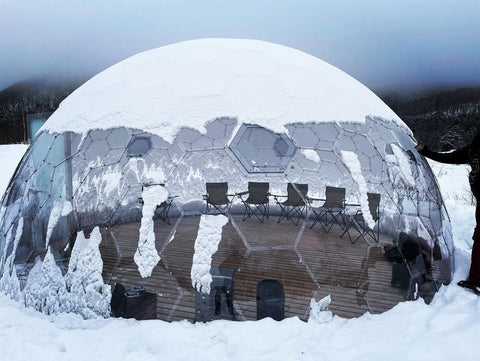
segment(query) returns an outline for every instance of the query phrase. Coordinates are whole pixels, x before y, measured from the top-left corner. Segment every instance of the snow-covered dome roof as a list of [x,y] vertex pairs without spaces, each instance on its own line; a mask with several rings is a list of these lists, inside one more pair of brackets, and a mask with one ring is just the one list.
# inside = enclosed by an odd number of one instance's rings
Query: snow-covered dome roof
[[44,129],[56,132],[70,131],[79,132],[94,128],[108,128],[118,126],[125,126],[147,130],[171,142],[181,125],[185,125],[200,130],[203,134],[205,122],[222,117],[235,117],[242,123],[257,124],[277,132],[285,132],[284,125],[294,122],[364,122],[366,116],[377,116],[403,124],[399,117],[365,86],[337,68],[315,57],[288,47],[257,40],[229,39],[203,39],[183,42],[146,51],[131,57],[109,68],[88,81],[65,100],[45,125]]

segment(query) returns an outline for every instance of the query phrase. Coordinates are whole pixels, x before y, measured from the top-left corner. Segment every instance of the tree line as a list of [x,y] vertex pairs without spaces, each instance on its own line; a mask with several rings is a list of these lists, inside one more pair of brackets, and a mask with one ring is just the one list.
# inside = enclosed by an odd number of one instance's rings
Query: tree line
[[[397,113],[400,117],[412,130],[417,140],[438,151],[445,151],[462,146],[467,145],[473,137],[480,122],[480,87],[471,87],[452,90],[438,90],[422,95],[407,98],[403,95],[388,94],[380,95],[384,102]],[[26,129],[26,118],[28,114],[51,112],[55,111],[63,100],[80,85],[83,81],[58,82],[45,80],[32,80],[18,83],[0,91],[0,144],[8,144],[25,142],[27,138]]]

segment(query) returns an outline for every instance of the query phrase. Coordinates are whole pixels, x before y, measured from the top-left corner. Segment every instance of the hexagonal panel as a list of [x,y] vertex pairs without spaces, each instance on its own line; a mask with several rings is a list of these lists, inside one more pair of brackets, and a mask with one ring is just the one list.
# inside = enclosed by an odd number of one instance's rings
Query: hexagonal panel
[[237,157],[248,172],[255,173],[283,172],[291,158],[295,153],[296,147],[290,138],[284,134],[277,134],[265,128],[253,125],[247,125],[243,124],[230,144],[230,148]]
[[105,156],[109,152],[110,148],[105,138],[100,140],[96,140],[89,144],[85,151],[85,157],[91,166],[95,166],[103,164]]
[[[334,146],[340,135],[341,131],[340,127],[336,124],[330,123],[321,123],[319,124],[314,124],[312,127],[313,132],[317,135],[318,141],[314,148],[320,150],[331,150]],[[297,144],[302,144],[301,142]]]
[[137,136],[133,136],[130,142],[127,147],[127,156],[132,157],[142,157],[151,149],[152,145],[151,141],[149,136],[143,136],[135,135]]
[[107,137],[107,141],[111,148],[119,147],[120,148],[125,148],[128,143],[129,143],[131,136],[130,132],[125,128],[114,128]]

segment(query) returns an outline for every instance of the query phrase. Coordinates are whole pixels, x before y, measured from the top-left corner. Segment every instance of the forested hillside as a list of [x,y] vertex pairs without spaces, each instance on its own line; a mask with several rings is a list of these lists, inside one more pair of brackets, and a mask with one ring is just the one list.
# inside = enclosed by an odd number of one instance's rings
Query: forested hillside
[[[413,131],[417,140],[427,145],[432,149],[445,151],[468,144],[480,123],[480,87],[442,91],[435,91],[420,95],[413,95],[405,93],[401,95],[380,94],[385,103],[393,109]],[[62,100],[66,97],[84,81],[55,82],[43,80],[37,80],[18,83],[0,91],[0,144],[25,142],[25,134],[24,121],[27,114],[49,112],[55,111]]]
[[15,84],[7,88],[0,92],[0,144],[20,143],[25,141],[25,119],[27,114],[50,112],[56,111],[61,101],[80,85],[82,81],[56,82],[41,80],[32,80]]
[[464,88],[454,90],[433,92],[428,95],[420,96],[412,100],[403,100],[398,96],[384,96],[383,99],[401,118],[412,130],[417,140],[435,150],[445,151],[462,146],[467,145],[473,137],[480,122],[480,87]]

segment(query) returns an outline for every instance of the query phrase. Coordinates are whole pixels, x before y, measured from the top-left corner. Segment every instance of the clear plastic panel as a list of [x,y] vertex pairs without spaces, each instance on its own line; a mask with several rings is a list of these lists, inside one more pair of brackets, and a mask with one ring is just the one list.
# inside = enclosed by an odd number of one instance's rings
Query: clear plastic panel
[[127,148],[127,155],[133,157],[141,157],[145,155],[151,148],[152,146],[151,141],[149,136],[134,136],[131,140]]
[[105,157],[110,149],[109,145],[105,138],[100,140],[96,140],[91,142],[85,150],[84,154],[87,161],[91,166],[96,166],[103,165]]
[[131,135],[129,130],[125,128],[114,128],[106,138],[107,141],[111,149],[112,148],[120,148],[124,149],[130,141]]
[[288,125],[287,128],[289,131],[289,135],[293,140],[297,144],[302,144],[302,147],[307,148],[314,148],[319,140],[317,136],[312,130],[312,124],[307,124],[305,125]]
[[262,173],[275,172],[283,172],[294,153],[296,148],[292,140],[283,134],[277,134],[262,127],[249,125],[243,125],[240,129],[231,143],[230,148],[240,161],[248,172],[258,172]]
[[[72,197],[72,216],[62,215],[56,221],[51,240],[58,261],[68,255],[70,234],[79,230],[90,230],[97,225],[104,225],[101,248],[104,265],[104,280],[113,286],[118,281],[128,288],[140,282],[157,295],[157,317],[167,320],[197,319],[198,313],[212,313],[212,317],[245,320],[256,319],[264,304],[262,289],[266,278],[283,286],[284,315],[307,319],[311,299],[318,301],[324,296],[331,295],[330,311],[344,317],[360,316],[367,311],[374,313],[389,309],[401,300],[414,298],[416,283],[421,297],[429,284],[417,284],[415,279],[407,278],[407,287],[392,285],[391,280],[398,270],[385,256],[382,245],[390,243],[402,230],[427,241],[432,278],[442,282],[450,279],[453,261],[451,231],[446,214],[441,208],[442,199],[427,163],[415,153],[412,140],[396,124],[369,117],[364,124],[350,124],[344,127],[334,123],[305,123],[288,125],[288,136],[250,125],[242,125],[227,148],[228,143],[237,124],[235,119],[222,118],[206,124],[206,134],[182,128],[173,144],[140,130],[125,129],[95,130],[87,135],[69,134],[71,142],[43,133],[36,140],[15,177],[3,202],[5,210],[0,232],[4,244],[6,234],[15,227],[19,215],[25,219],[21,253],[16,261],[25,264],[44,254],[48,225],[60,203]],[[228,182],[228,198],[232,201],[229,222],[222,228],[220,242],[209,266],[212,277],[229,273],[228,287],[214,282],[211,294],[199,294],[192,284],[191,274],[201,214],[205,209],[206,182]],[[162,259],[149,278],[141,279],[134,258],[140,230],[142,185],[164,183],[173,202],[168,219],[157,213],[154,220],[155,246]],[[381,194],[379,243],[363,238],[357,229],[343,229],[358,211],[358,184],[342,161],[341,150],[349,150],[358,155],[368,191]],[[315,224],[311,206],[321,206],[327,186],[343,187],[346,191],[347,211],[340,222],[327,231],[321,224]],[[308,184],[308,197],[305,212],[281,218],[282,209],[272,195],[287,195],[287,183]],[[270,194],[267,204],[245,206],[250,182],[268,182]],[[415,182],[409,185],[399,181],[401,169],[390,144],[396,144],[405,155]],[[252,158],[257,163],[265,162],[276,165],[275,172],[253,172]],[[142,153],[142,157],[128,157],[128,153]],[[227,287],[232,292],[227,295],[222,287]],[[437,248],[442,256],[434,256]]]

